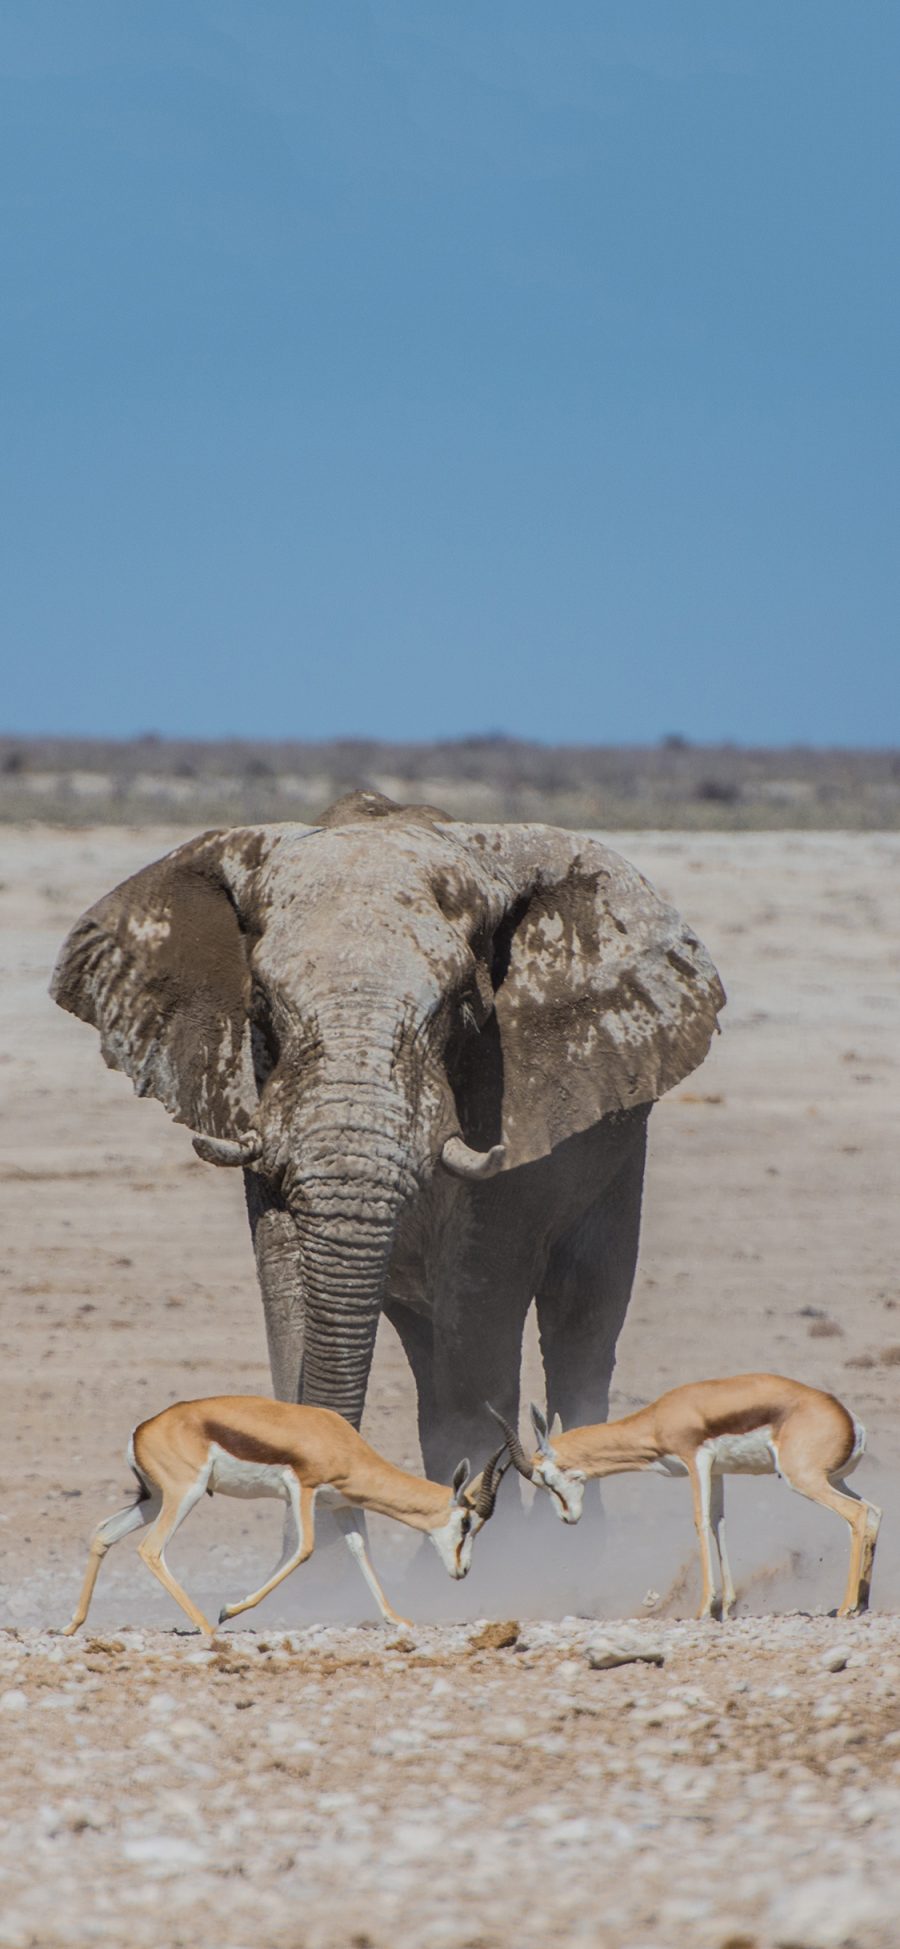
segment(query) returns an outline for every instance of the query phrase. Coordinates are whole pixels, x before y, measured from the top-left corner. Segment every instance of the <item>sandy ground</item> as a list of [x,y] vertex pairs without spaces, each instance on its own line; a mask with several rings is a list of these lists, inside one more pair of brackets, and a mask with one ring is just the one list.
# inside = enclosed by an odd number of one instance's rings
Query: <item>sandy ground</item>
[[[463,1587],[423,1572],[403,1531],[378,1526],[373,1548],[391,1594],[429,1624],[411,1654],[386,1650],[362,1588],[348,1596],[339,1550],[324,1551],[212,1658],[172,1630],[178,1616],[124,1544],[108,1561],[90,1622],[98,1637],[73,1647],[41,1634],[70,1614],[92,1523],[127,1498],[124,1440],[139,1417],[188,1393],[266,1390],[265,1347],[239,1185],[196,1161],[185,1133],[101,1065],[95,1034],[51,1006],[45,987],[60,938],[86,903],[181,836],[148,829],[71,832],[34,828],[0,834],[1,1347],[6,1384],[0,1430],[2,1621],[0,1685],[7,1827],[0,1865],[0,1945],[265,1943],[283,1949],[490,1949],[555,1939],[645,1949],[896,1944],[900,1794],[900,1554],[894,1518],[900,1458],[900,1312],[895,1095],[900,1064],[900,839],[892,835],[616,835],[615,842],[682,908],[714,952],[731,997],[707,1065],[654,1111],[640,1274],[620,1350],[614,1413],[690,1376],[768,1366],[836,1389],[868,1425],[870,1447],[855,1484],[886,1508],[870,1621],[845,1625],[821,1616],[840,1596],[847,1557],[843,1526],[769,1481],[729,1484],[730,1537],[744,1620],[724,1630],[677,1624],[696,1600],[692,1528],[683,1484],[630,1478],[607,1489],[605,1529],[595,1511],[576,1532],[522,1518],[508,1491]],[[238,1594],[278,1552],[276,1511],[208,1503],[179,1536],[172,1562],[206,1609]],[[417,1467],[410,1377],[388,1328],[380,1337],[366,1432],[396,1460]],[[583,1655],[592,1630],[570,1616],[635,1617],[666,1649],[664,1667],[592,1672]],[[516,1616],[531,1650],[472,1653],[467,1619]],[[524,1360],[529,1391],[541,1390],[532,1336]],[[821,1663],[835,1644],[849,1653],[837,1676]],[[648,1619],[648,1585],[663,1595]]]
[[482,1652],[464,1627],[427,1627],[414,1651],[391,1650],[378,1630],[231,1635],[211,1652],[192,1639],[128,1631],[73,1644],[43,1635],[0,1644],[0,1712],[6,1752],[0,1787],[8,1841],[2,1852],[0,1939],[7,1949],[126,1949],[398,1949],[543,1949],[547,1942],[593,1949],[748,1949],[757,1944],[787,1949],[896,1949],[900,1834],[900,1625],[887,1617],[841,1626],[797,1617],[716,1627],[667,1623],[634,1630],[641,1647],[661,1650],[665,1663],[594,1671],[585,1656],[596,1630],[580,1621],[525,1627],[517,1648]]

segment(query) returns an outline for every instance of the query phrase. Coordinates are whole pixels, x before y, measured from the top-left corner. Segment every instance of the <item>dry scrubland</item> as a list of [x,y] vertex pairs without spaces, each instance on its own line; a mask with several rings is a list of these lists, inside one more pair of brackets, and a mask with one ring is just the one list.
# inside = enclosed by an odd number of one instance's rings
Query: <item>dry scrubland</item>
[[[8,828],[2,836],[0,1035],[3,1363],[0,1690],[0,1944],[9,1949],[91,1944],[200,1949],[496,1949],[554,1941],[621,1949],[896,1949],[900,1887],[900,1548],[897,1538],[900,1360],[896,1128],[900,839],[887,833],[617,834],[614,842],[680,905],[712,948],[730,991],[724,1033],[703,1069],[654,1112],[642,1261],[620,1352],[614,1412],[694,1374],[768,1365],[838,1389],[868,1424],[871,1450],[856,1480],[886,1511],[870,1619],[845,1623],[821,1616],[840,1594],[847,1557],[842,1525],[769,1482],[729,1484],[732,1554],[743,1594],[741,1619],[727,1628],[680,1623],[696,1599],[693,1537],[685,1485],[632,1477],[608,1488],[606,1527],[518,1519],[511,1483],[461,1588],[420,1567],[404,1534],[379,1527],[373,1545],[391,1594],[430,1622],[405,1652],[368,1625],[365,1590],[344,1584],[340,1552],[326,1552],[256,1613],[256,1632],[225,1632],[212,1652],[175,1628],[181,1621],[124,1543],[107,1561],[89,1631],[71,1644],[49,1635],[71,1611],[91,1525],[128,1494],[122,1446],[134,1419],[185,1393],[266,1388],[264,1337],[237,1183],[198,1164],[184,1134],[101,1065],[94,1033],[52,1009],[45,982],[68,923],[97,894],[178,839],[181,830]],[[176,1567],[206,1607],[238,1594],[278,1548],[277,1512],[218,1501],[197,1511],[172,1550]],[[398,1461],[416,1464],[412,1387],[389,1329],[380,1337],[366,1432]],[[613,1618],[666,1662],[595,1671],[587,1660],[600,1618]],[[502,1648],[474,1642],[484,1617],[519,1619]],[[531,1339],[525,1381],[539,1385]]]
[[282,820],[312,821],[323,807],[349,788],[364,784],[400,801],[431,802],[464,819],[539,820],[576,828],[731,830],[773,829],[896,830],[900,827],[900,755],[894,750],[745,749],[734,745],[701,746],[674,735],[648,747],[548,747],[497,735],[418,745],[351,739],[328,742],[174,741],[150,735],[128,741],[0,737],[0,822],[33,818],[78,825],[169,820],[191,827]]

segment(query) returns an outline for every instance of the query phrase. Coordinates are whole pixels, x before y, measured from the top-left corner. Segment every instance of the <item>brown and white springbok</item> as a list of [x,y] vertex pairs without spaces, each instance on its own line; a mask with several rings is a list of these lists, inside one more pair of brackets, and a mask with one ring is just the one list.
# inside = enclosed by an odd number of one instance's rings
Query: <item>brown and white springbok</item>
[[852,1615],[867,1608],[881,1511],[847,1487],[845,1479],[865,1450],[865,1429],[834,1395],[778,1375],[755,1373],[680,1385],[643,1408],[618,1420],[552,1433],[539,1407],[530,1406],[538,1450],[529,1458],[515,1430],[493,1409],[507,1436],[511,1459],[522,1475],[550,1493],[560,1518],[570,1524],[580,1520],[586,1480],[639,1469],[690,1477],[702,1575],[701,1618],[713,1616],[716,1601],[711,1543],[714,1536],[722,1576],[722,1617],[730,1615],[736,1598],[724,1538],[724,1474],[777,1474],[797,1493],[842,1515],[852,1531],[849,1576],[839,1616]]
[[220,1397],[175,1403],[134,1429],[126,1455],[140,1486],[135,1502],[99,1524],[91,1543],[87,1569],[77,1607],[64,1635],[75,1633],[87,1615],[100,1565],[110,1546],[139,1527],[148,1531],[137,1548],[142,1559],[202,1633],[214,1629],[176,1580],[165,1561],[165,1546],[205,1492],[245,1498],[274,1497],[286,1502],[293,1519],[281,1561],[266,1582],[240,1602],[223,1606],[218,1623],[254,1607],[314,1552],[314,1510],[317,1499],[333,1514],[387,1624],[407,1625],[386,1599],[370,1562],[356,1510],[387,1515],[429,1536],[451,1578],[464,1578],[470,1566],[474,1536],[491,1515],[504,1468],[497,1469],[506,1444],[492,1456],[480,1477],[470,1483],[468,1460],[460,1462],[449,1488],[410,1474],[386,1461],[335,1411],[251,1396]]

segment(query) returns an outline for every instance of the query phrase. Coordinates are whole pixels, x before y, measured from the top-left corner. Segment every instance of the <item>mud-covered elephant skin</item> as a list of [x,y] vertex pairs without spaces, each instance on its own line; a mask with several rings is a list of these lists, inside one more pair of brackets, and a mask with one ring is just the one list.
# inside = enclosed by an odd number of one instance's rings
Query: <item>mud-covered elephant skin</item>
[[196,1133],[201,1156],[243,1166],[276,1394],[336,1409],[359,1425],[380,1311],[397,1327],[416,1380],[425,1468],[438,1481],[466,1446],[479,1453],[490,1433],[484,1399],[515,1417],[523,1320],[535,1297],[550,1404],[568,1425],[602,1417],[637,1253],[647,1114],[653,1101],[703,1060],[725,995],[705,948],[636,870],[592,838],[544,826],[463,824],[429,807],[400,807],[372,792],[343,798],[315,826],[277,825],[205,833],[134,876],[85,913],[65,941],[52,982],[56,1001],[99,1029],[104,1057]]

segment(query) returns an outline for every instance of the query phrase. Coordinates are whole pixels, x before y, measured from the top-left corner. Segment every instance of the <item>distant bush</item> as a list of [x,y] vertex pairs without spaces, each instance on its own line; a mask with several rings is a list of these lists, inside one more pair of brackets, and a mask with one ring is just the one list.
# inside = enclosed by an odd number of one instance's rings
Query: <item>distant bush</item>
[[732,805],[738,803],[741,797],[740,787],[733,782],[716,779],[702,779],[695,785],[694,796],[701,801],[725,805]]

